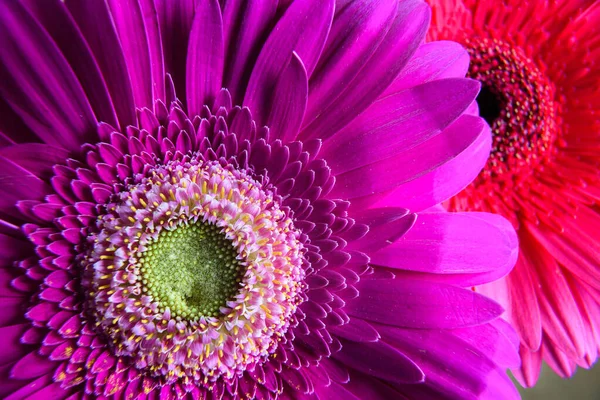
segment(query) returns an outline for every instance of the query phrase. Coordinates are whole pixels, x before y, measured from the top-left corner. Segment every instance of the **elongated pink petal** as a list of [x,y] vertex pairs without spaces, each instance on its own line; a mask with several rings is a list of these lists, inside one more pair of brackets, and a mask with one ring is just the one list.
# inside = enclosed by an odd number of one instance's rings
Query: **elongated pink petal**
[[[160,41],[156,41],[154,37],[150,38],[145,28],[145,21],[157,24],[157,20],[146,19],[148,15],[152,15],[152,10],[146,9],[142,10],[141,0],[108,0],[108,4],[124,54],[133,92],[136,107],[152,107],[154,98],[154,86],[164,85],[164,76],[159,76],[162,66],[162,60],[158,60],[156,52],[161,51],[150,46],[160,46]],[[160,79],[157,83],[154,79]],[[162,93],[158,89],[157,94]],[[150,33],[156,32],[151,29]]]
[[252,65],[257,59],[256,49],[260,47],[261,42],[271,27],[269,25],[277,10],[277,3],[270,1],[255,1],[234,0],[225,2],[223,11],[224,37],[225,49],[228,50],[227,59],[236,61],[232,63],[226,63],[224,68],[223,85],[231,91],[234,104],[241,104],[244,96],[248,79],[252,69]]
[[0,2],[0,93],[33,132],[44,142],[71,150],[78,150],[81,143],[93,140],[96,121],[94,114],[83,90],[72,69],[51,38],[19,2],[4,0]]
[[69,13],[64,3],[58,0],[53,0],[42,2],[29,0],[24,3],[52,38],[73,70],[83,88],[97,119],[113,125],[118,126],[115,112],[112,101],[98,65],[91,52],[80,30]]
[[463,116],[449,129],[414,147],[383,160],[344,173],[336,176],[338,183],[331,192],[329,196],[348,198],[352,199],[385,192],[431,173],[454,159],[477,143],[481,137],[481,131],[471,129],[465,130],[463,125],[469,123],[466,119],[471,117]]
[[347,309],[349,314],[366,320],[401,327],[440,329],[465,327],[477,325],[494,319],[502,313],[502,308],[495,302],[473,291],[446,284],[428,282],[427,280],[405,279],[366,279],[356,285],[361,295],[356,299],[347,302]]
[[186,72],[187,84],[186,90],[188,106],[188,112],[192,115],[198,115],[204,104],[212,104],[218,91],[221,87],[224,61],[223,23],[219,4],[217,0],[207,0],[200,2],[196,10],[196,16],[190,34]]
[[482,119],[469,116],[462,116],[453,124],[449,126],[444,134],[452,132],[458,136],[462,132],[470,132],[476,137],[464,150],[448,161],[413,179],[399,184],[396,188],[380,194],[367,196],[355,202],[357,205],[375,207],[398,206],[408,208],[415,211],[423,211],[450,198],[458,193],[463,189],[474,179],[484,166],[489,155],[492,140],[489,127]]
[[278,138],[286,141],[293,141],[296,137],[303,120],[307,103],[308,87],[307,73],[302,62],[295,52],[287,68],[283,72],[274,90],[273,99],[274,105],[270,110],[267,119],[267,123],[274,138]]
[[320,61],[310,82],[310,90],[309,107],[307,111],[307,120],[311,121],[317,117],[325,107],[332,105],[339,95],[339,87],[347,82],[351,82],[380,45],[395,19],[398,5],[394,2],[377,0],[375,1],[357,1],[351,2],[336,13],[328,39]]
[[[324,142],[323,155],[335,173],[339,174],[392,157],[401,152],[406,151],[426,141],[442,131],[463,114],[467,107],[474,101],[480,86],[476,81],[461,79],[446,79],[424,84],[384,98],[376,102],[352,123]],[[358,147],[362,151],[355,151]]]
[[[254,66],[247,88],[243,104],[252,110],[254,119],[264,125],[268,112],[268,107],[272,92],[279,78],[287,66],[295,50],[302,61],[309,77],[314,69],[317,61],[323,49],[332,21],[334,5],[332,0],[300,0],[292,3],[267,40]],[[309,14],[315,18],[308,18]]]
[[326,138],[336,132],[347,124],[377,99],[380,94],[385,90],[408,61],[420,43],[425,34],[430,15],[430,11],[426,4],[417,0],[404,1],[399,5],[395,19],[387,34],[375,52],[368,60],[358,74],[338,92],[336,100],[322,110],[314,120],[307,119],[300,137],[304,139],[317,138]]
[[425,378],[422,370],[409,358],[397,350],[382,341],[357,344],[356,342],[343,340],[343,344],[342,351],[334,356],[337,359],[350,367],[375,377],[398,383],[416,383],[423,382]]
[[99,1],[89,1],[83,2],[76,0],[65,0],[66,5],[72,17],[77,24],[91,51],[104,79],[121,127],[125,127],[135,123],[135,109],[133,91],[122,47],[115,29],[106,3]]
[[458,43],[449,41],[438,41],[425,44],[419,47],[412,58],[384,93],[383,96],[390,95],[424,83],[447,78],[460,78],[464,77],[468,70],[469,64],[469,56],[466,50]]
[[423,273],[457,275],[454,282],[465,286],[475,285],[497,279],[507,274],[515,264],[517,256],[517,238],[509,222],[500,216],[482,213],[433,213],[419,215],[415,226],[405,235],[393,244],[378,251],[371,255],[371,262],[384,266]]

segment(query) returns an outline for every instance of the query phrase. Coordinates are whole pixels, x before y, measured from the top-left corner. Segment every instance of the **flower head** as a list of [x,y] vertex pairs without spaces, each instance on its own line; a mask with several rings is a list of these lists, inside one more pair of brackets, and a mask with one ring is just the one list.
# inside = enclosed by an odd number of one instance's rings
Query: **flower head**
[[572,376],[577,365],[588,368],[596,361],[598,350],[596,335],[600,321],[597,317],[599,308],[598,293],[600,278],[596,226],[600,219],[596,205],[600,183],[597,172],[598,158],[594,151],[600,140],[598,69],[593,66],[598,63],[600,6],[595,1],[489,1],[435,0],[429,2],[433,9],[433,23],[429,34],[431,39],[450,39],[462,42],[472,57],[468,75],[480,81],[483,87],[477,101],[481,113],[491,125],[494,137],[491,157],[483,171],[471,186],[450,201],[447,206],[453,210],[495,211],[508,218],[517,229],[520,241],[520,255],[514,271],[506,278],[481,290],[502,302],[507,311],[506,317],[517,328],[521,342],[522,366],[516,377],[528,387],[536,382],[543,358],[560,376]]
[[[0,1],[0,124],[0,257],[1,335],[6,344],[0,351],[0,395],[7,398],[107,398],[269,399],[311,396],[321,398],[512,398],[518,396],[503,370],[518,363],[513,331],[499,318],[500,305],[468,288],[506,275],[516,259],[516,238],[510,225],[500,217],[483,213],[449,214],[434,206],[463,188],[479,171],[489,152],[491,136],[484,120],[464,113],[477,95],[479,85],[441,62],[440,54],[464,54],[458,45],[447,43],[422,45],[429,20],[429,7],[417,0],[395,2],[300,0],[291,2],[183,1]],[[423,212],[419,217],[402,206]]]

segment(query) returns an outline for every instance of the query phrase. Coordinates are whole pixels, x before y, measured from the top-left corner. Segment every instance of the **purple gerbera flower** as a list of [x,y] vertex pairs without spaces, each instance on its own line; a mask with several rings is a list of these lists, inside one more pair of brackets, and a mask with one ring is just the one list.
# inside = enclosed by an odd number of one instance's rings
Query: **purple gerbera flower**
[[467,56],[461,47],[449,42],[422,44],[431,11],[421,0],[363,1],[303,0],[291,1],[143,0],[0,0],[0,338],[0,396],[10,399],[131,399],[361,399],[518,398],[503,370],[518,365],[517,338],[499,317],[499,305],[469,288],[502,277],[512,268],[517,252],[514,230],[500,217],[483,213],[446,213],[434,205],[461,191],[478,173],[489,154],[491,134],[483,119],[466,113],[480,89],[475,81],[465,79]]

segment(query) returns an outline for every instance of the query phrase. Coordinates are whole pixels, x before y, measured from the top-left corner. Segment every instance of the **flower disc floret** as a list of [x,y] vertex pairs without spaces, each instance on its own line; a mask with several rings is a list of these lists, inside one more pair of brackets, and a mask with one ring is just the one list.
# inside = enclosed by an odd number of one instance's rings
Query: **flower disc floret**
[[220,313],[220,308],[226,305],[227,300],[233,297],[238,292],[243,270],[243,266],[230,240],[214,225],[198,222],[171,229],[163,229],[154,242],[150,243],[140,257],[143,291],[160,303],[162,312],[167,306],[173,314],[188,319],[196,320],[201,316],[217,317]]
[[85,262],[88,271],[84,284],[90,288],[89,308],[96,314],[97,324],[113,341],[116,355],[131,357],[138,368],[145,368],[169,381],[179,380],[209,383],[220,377],[231,378],[250,368],[276,351],[278,338],[286,334],[291,317],[302,300],[303,248],[291,220],[273,199],[273,195],[243,172],[222,167],[217,163],[205,163],[188,158],[156,168],[122,192],[106,208],[108,212],[99,218],[97,234],[89,236],[94,245]]

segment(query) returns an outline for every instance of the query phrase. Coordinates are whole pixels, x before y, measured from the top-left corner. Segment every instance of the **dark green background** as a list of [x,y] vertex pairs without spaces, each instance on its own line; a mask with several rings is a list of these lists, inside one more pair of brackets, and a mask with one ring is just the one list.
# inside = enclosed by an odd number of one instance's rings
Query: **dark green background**
[[545,364],[538,383],[534,388],[520,390],[524,400],[600,400],[600,366],[596,365],[593,369],[589,370],[579,368],[572,379],[562,379],[555,375]]

